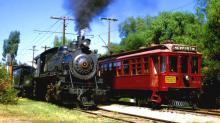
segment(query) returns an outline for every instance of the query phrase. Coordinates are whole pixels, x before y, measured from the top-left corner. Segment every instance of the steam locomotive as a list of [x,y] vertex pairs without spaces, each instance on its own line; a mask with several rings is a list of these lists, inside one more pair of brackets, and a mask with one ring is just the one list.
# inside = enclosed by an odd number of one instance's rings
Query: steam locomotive
[[[66,104],[75,104],[81,107],[88,107],[96,105],[96,99],[100,96],[104,95],[105,91],[104,89],[99,89],[100,82],[99,84],[96,79],[97,65],[98,56],[97,51],[91,51],[89,47],[90,43],[90,39],[87,39],[83,36],[78,36],[77,41],[73,41],[70,45],[52,48],[45,51],[33,59],[36,64],[36,69],[32,76],[30,86],[28,86],[30,92],[35,99],[41,100],[45,100],[49,102],[58,102]],[[20,86],[24,86],[24,82],[21,82]]]

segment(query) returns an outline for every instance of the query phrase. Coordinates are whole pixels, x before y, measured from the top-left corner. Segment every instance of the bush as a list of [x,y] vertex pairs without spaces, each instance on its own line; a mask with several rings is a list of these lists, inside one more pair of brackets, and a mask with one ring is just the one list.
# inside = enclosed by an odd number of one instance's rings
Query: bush
[[203,106],[214,107],[217,105],[219,105],[216,100],[219,96],[220,98],[220,62],[218,61],[210,60],[212,61],[208,61],[208,64],[207,69],[206,67],[203,71],[204,78],[203,76],[203,92],[200,99]]
[[6,70],[5,67],[3,67],[0,63],[0,103],[7,104],[16,104],[18,100],[17,95],[18,91],[13,88],[12,88],[11,84],[12,82],[9,77],[9,75],[8,75]]

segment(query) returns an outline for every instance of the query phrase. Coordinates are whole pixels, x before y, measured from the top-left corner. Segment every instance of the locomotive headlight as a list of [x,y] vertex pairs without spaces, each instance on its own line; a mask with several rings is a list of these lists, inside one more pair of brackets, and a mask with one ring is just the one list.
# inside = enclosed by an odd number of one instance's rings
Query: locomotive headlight
[[31,80],[27,80],[24,82],[24,86],[29,86],[31,84]]
[[189,81],[189,76],[187,75],[185,75],[185,80]]

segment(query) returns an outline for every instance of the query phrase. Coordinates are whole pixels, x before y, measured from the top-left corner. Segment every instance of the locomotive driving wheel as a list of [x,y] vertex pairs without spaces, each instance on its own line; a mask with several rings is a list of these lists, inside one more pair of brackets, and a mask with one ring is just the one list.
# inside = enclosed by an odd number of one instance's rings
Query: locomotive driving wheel
[[33,90],[32,91],[33,99],[37,99],[37,83],[35,79],[33,82]]
[[47,91],[45,96],[45,100],[48,102],[53,102],[55,99],[55,94],[56,90],[55,86],[51,83],[47,85]]

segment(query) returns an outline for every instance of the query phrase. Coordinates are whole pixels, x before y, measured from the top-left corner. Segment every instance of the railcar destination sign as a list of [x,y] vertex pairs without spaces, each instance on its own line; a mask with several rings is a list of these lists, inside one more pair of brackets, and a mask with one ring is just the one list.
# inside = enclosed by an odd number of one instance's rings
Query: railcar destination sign
[[196,52],[197,51],[197,47],[195,46],[190,46],[178,45],[174,45],[172,49],[174,50],[172,51],[181,51],[192,52]]

